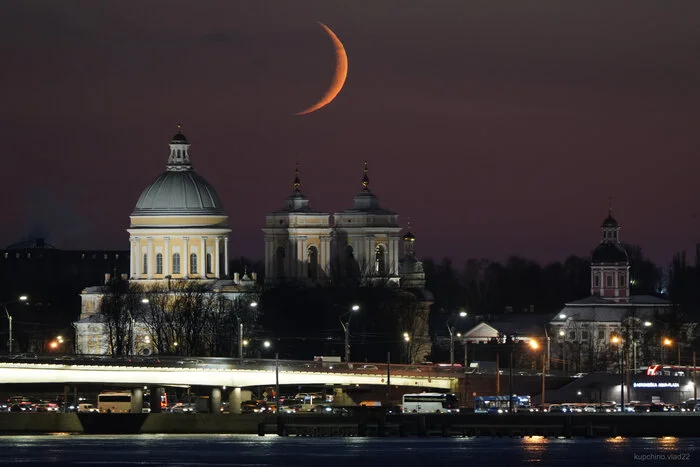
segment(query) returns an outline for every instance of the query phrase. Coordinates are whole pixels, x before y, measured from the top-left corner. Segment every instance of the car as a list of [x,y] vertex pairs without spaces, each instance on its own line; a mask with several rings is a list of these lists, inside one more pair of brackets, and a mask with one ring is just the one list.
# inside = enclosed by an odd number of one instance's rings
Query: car
[[98,413],[99,411],[97,407],[90,403],[79,403],[77,408],[77,412],[80,413]]
[[[586,374],[588,373],[577,373],[573,375],[572,374],[572,378],[582,378],[588,375]],[[551,375],[546,375],[549,376]],[[541,373],[540,374],[541,376]]]
[[360,370],[376,370],[380,369],[375,365],[367,364],[363,365],[361,365],[357,368]]
[[598,411],[596,407],[591,405],[586,405],[588,406],[584,406],[583,411],[585,413],[595,413]]
[[196,413],[196,410],[194,404],[182,403],[176,403],[176,404],[169,408],[170,413]]
[[58,412],[59,408],[58,404],[42,401],[42,402],[36,405],[35,407],[35,411],[38,412]]

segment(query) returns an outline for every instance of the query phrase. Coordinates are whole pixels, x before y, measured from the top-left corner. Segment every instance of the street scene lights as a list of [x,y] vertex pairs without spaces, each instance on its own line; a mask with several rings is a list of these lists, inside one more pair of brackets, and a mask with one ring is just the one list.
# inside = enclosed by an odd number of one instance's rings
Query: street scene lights
[[403,335],[403,339],[405,346],[405,351],[407,363],[412,363],[410,348],[410,344],[411,338],[409,333],[404,331]]
[[[545,354],[543,351],[542,360],[542,367],[541,390],[541,399],[540,404],[544,405],[545,401],[545,392],[546,386],[545,388],[546,378],[546,365],[547,359]],[[536,351],[540,349],[540,344],[534,339],[530,339],[529,344],[532,350]],[[536,362],[536,355],[535,360]]]
[[[668,347],[670,351],[673,345],[673,340],[669,338],[663,338],[663,339],[662,343],[664,347]],[[677,365],[681,366],[680,365],[680,339],[677,343]],[[670,362],[670,357],[669,360]]]
[[[242,360],[244,357],[244,346],[247,345],[247,341],[243,339],[243,322],[239,312],[236,316],[238,323],[238,358]],[[248,306],[252,309],[256,309],[258,305],[257,301],[252,301]]]
[[8,301],[3,303],[4,310],[6,314],[8,321],[8,330],[9,334],[8,339],[8,350],[11,354],[13,350],[13,318],[10,314],[8,310],[7,305],[17,302],[22,302],[27,301],[28,297],[23,295],[17,298],[19,299]]
[[350,322],[353,315],[355,313],[360,309],[359,305],[355,304],[351,306],[351,308],[340,316],[339,319],[344,331],[344,347],[345,361],[350,362]]
[[[450,345],[450,365],[454,367],[454,340],[456,324],[456,319],[452,320],[448,318],[447,323],[447,327],[449,335]],[[457,315],[461,318],[467,317],[467,312],[463,310]]]
[[623,356],[623,342],[622,338],[614,334],[611,338],[611,343],[618,347],[619,368],[620,376],[620,400],[621,412],[625,412],[624,403],[624,378],[623,363],[624,365]]

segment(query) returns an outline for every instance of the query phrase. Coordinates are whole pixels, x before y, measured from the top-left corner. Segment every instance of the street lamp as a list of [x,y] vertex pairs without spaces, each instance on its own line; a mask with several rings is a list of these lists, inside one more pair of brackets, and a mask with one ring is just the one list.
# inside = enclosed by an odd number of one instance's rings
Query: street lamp
[[[450,326],[450,318],[448,318],[447,323],[447,327],[449,335],[450,343],[450,364],[452,368],[454,365],[454,333],[456,325],[456,318]],[[465,318],[467,315],[467,311],[461,310],[458,315],[461,318]]]
[[623,414],[625,410],[624,405],[624,384],[623,357],[622,346],[623,342],[622,338],[614,334],[611,338],[611,343],[617,346],[618,350],[620,378],[620,391],[621,411]]
[[[673,340],[669,338],[664,338],[663,341],[663,345],[670,348],[673,346]],[[680,338],[677,343],[677,356],[678,360],[677,361],[677,365],[680,366]]]
[[[243,349],[244,345],[243,332],[243,322],[239,312],[236,316],[238,323],[238,357],[241,361],[243,358]],[[257,301],[252,301],[249,305],[250,308],[255,309],[258,305]]]
[[408,332],[404,332],[403,334],[403,338],[405,345],[405,350],[407,363],[412,363],[410,348],[410,344],[411,338]]
[[352,317],[355,312],[359,311],[360,307],[356,304],[351,306],[350,311],[347,311],[340,316],[339,319],[344,331],[344,345],[345,361],[348,362],[350,361],[350,322]]
[[[544,406],[545,400],[545,394],[546,386],[545,387],[546,380],[546,364],[547,360],[546,355],[543,351],[542,360],[542,367],[541,390],[541,399],[540,404]],[[530,338],[529,344],[532,349],[536,351],[539,350],[540,344],[535,340]]]
[[8,301],[3,303],[4,310],[6,314],[8,321],[8,328],[9,332],[8,341],[8,350],[11,354],[13,350],[13,317],[9,313],[7,305],[13,303],[20,301],[20,302],[27,301],[28,297],[23,295],[14,300]]

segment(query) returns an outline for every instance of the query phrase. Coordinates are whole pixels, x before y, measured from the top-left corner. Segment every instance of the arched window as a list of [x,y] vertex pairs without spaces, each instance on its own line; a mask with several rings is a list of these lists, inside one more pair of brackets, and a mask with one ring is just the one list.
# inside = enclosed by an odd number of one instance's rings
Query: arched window
[[612,288],[613,286],[613,276],[610,274],[606,276],[606,284],[607,288]]
[[156,256],[156,274],[163,274],[163,256],[161,253],[157,253]]
[[212,256],[209,252],[206,256],[206,273],[208,274],[212,274],[213,267],[212,262]]
[[375,272],[379,274],[386,274],[386,254],[385,249],[383,245],[377,245],[375,252]]
[[308,255],[308,277],[313,280],[318,280],[318,249],[314,246],[310,246],[307,251]]
[[600,276],[597,274],[595,274],[594,279],[594,286],[595,288],[599,288],[600,286]]
[[283,246],[279,246],[276,251],[275,259],[276,267],[276,275],[281,278],[285,273],[284,268],[285,250]]
[[190,255],[190,273],[193,274],[197,274],[197,255],[193,253],[191,254]]
[[625,279],[625,275],[623,274],[619,276],[619,286],[622,288],[626,287]]
[[178,253],[174,253],[172,259],[172,270],[173,274],[180,274],[181,272],[180,259],[180,254]]
[[148,256],[149,255],[145,254],[143,256],[143,268],[142,272],[143,274],[147,274],[148,272]]

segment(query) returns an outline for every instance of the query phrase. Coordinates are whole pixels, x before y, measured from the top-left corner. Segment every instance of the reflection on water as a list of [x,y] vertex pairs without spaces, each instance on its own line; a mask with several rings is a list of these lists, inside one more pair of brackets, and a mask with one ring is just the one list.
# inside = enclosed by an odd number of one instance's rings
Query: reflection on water
[[492,437],[440,438],[436,437],[392,438],[325,438],[236,435],[132,435],[119,436],[55,434],[36,436],[12,436],[0,437],[0,451],[2,455],[2,465],[21,463],[46,465],[60,461],[61,465],[93,464],[107,462],[117,465],[245,465],[302,466],[330,464],[334,467],[387,467],[391,465],[406,467],[433,465],[459,465],[467,462],[472,465],[513,466],[536,463],[540,465],[565,465],[569,467],[627,465],[634,462],[638,455],[686,453],[691,461],[688,465],[699,465],[700,457],[696,447],[700,445],[700,439],[678,438],[547,438],[540,436],[504,438]]

